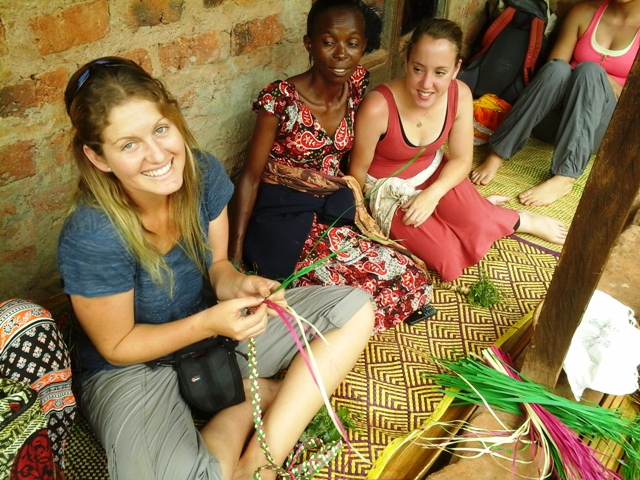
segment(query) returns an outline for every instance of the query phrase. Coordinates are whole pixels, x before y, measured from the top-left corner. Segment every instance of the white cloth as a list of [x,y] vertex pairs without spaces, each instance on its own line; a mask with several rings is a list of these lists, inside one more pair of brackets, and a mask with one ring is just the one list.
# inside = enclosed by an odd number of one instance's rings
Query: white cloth
[[369,198],[369,206],[372,216],[384,234],[388,237],[393,217],[397,208],[405,203],[422,191],[415,188],[422,184],[431,177],[442,161],[443,155],[443,151],[441,147],[437,152],[430,166],[410,179],[403,179],[396,177],[390,177],[379,179],[374,178],[370,174],[366,177],[364,190],[365,196]]
[[602,291],[596,290],[574,335],[563,365],[573,392],[578,401],[586,387],[606,394],[621,395],[632,393],[638,389],[638,375],[637,368],[640,363],[640,331],[636,326],[633,310]]

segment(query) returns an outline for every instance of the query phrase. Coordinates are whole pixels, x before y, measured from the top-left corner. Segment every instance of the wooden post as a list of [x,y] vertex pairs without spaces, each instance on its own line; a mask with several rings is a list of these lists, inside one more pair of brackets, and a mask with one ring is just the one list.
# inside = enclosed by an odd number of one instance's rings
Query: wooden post
[[597,155],[574,218],[556,270],[548,290],[531,345],[522,369],[522,374],[535,382],[551,388],[555,386],[574,333],[579,324],[604,269],[605,264],[622,229],[633,202],[640,188],[640,55],[637,55],[626,84]]

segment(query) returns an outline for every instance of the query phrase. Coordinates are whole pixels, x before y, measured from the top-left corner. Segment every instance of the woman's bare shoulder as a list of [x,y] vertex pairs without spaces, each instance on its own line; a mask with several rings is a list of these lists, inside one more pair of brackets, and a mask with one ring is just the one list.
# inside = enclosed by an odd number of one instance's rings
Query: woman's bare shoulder
[[582,27],[586,28],[594,16],[598,8],[602,2],[599,0],[588,0],[590,1],[581,2],[574,5],[570,10],[566,19],[577,23]]
[[458,79],[455,79],[458,85],[458,95],[460,99],[465,100],[469,100],[469,99],[473,100],[473,96],[471,91],[468,85],[464,82]]

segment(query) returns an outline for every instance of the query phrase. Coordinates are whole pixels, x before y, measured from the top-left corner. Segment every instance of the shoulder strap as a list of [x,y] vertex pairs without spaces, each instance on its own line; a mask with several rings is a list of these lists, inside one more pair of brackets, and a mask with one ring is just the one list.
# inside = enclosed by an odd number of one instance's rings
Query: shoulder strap
[[486,31],[483,37],[480,50],[469,60],[472,61],[481,56],[490,46],[503,29],[511,22],[516,11],[515,8],[508,6],[503,10]]
[[530,34],[527,52],[524,63],[524,82],[526,86],[533,76],[537,60],[541,50],[543,41],[545,26],[545,22],[536,16],[532,21],[530,28]]

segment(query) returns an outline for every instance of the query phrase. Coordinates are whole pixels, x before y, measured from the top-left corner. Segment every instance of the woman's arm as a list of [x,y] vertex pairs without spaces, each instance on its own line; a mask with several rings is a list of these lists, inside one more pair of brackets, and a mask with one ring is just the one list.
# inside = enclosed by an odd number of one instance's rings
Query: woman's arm
[[220,333],[240,340],[249,328],[254,326],[251,321],[258,322],[262,320],[243,316],[245,310],[260,305],[261,299],[257,297],[246,297],[223,303],[188,317],[163,324],[147,324],[135,323],[134,310],[134,290],[123,293],[95,298],[71,295],[71,300],[74,311],[82,327],[100,354],[112,365],[121,366],[147,362],[161,357],[198,341]]
[[597,2],[583,2],[572,7],[562,24],[559,34],[549,54],[549,60],[556,59],[564,60],[569,63],[572,59],[575,47],[579,38],[586,30],[597,9]]
[[386,132],[388,123],[388,106],[382,94],[373,91],[366,95],[356,113],[354,129],[354,145],[349,155],[349,163],[348,174],[354,177],[363,188],[366,179],[366,175],[373,159],[378,141],[382,135]]
[[[209,240],[214,253],[210,274],[215,291],[220,302],[212,307],[188,317],[163,324],[144,324],[135,322],[134,301],[134,289],[117,294],[91,298],[78,295],[71,295],[72,305],[80,323],[99,353],[112,365],[121,366],[147,362],[161,357],[200,340],[216,335],[223,335],[240,340],[260,334],[266,326],[267,310],[262,300],[279,286],[277,282],[257,277],[248,277],[236,271],[226,256],[228,230],[226,207],[209,226]],[[283,304],[284,293],[279,291],[270,298]]]
[[432,213],[443,196],[468,176],[472,165],[473,149],[473,98],[470,90],[465,83],[454,79],[458,84],[459,91],[458,98],[457,114],[448,136],[449,152],[449,157],[437,179],[427,188],[401,207],[405,212],[402,223],[417,227],[427,220]]
[[231,228],[228,254],[237,265],[241,263],[243,252],[243,244],[247,226],[254,207],[261,176],[267,161],[276,136],[279,120],[277,116],[268,114],[265,110],[259,110],[254,131],[249,147],[248,157],[237,183],[237,187],[231,205]]
[[[210,281],[217,298],[220,302],[237,298],[257,298],[261,301],[267,297],[285,307],[283,288],[273,293],[281,285],[276,281],[253,275],[246,275],[237,271],[227,257],[228,235],[229,230],[226,207],[219,216],[209,223],[208,236],[212,253],[212,262],[209,272]],[[267,309],[272,316],[277,314]],[[261,305],[261,309],[266,309],[265,305]]]

